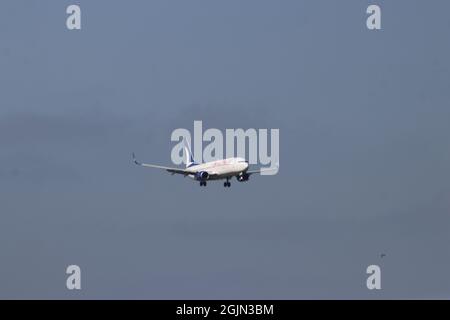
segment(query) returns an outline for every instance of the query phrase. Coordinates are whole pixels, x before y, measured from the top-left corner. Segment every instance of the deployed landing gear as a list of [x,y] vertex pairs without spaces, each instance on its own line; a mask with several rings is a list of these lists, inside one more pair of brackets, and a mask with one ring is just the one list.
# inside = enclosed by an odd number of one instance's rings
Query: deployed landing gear
[[230,187],[231,186],[231,182],[230,184],[228,177],[226,182],[224,182],[224,187]]
[[207,185],[206,181],[200,181],[200,186],[206,186]]

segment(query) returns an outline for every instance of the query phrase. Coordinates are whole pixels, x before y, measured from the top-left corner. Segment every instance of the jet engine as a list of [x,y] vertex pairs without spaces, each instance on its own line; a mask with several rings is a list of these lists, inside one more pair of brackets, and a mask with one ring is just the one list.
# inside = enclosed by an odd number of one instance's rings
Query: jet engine
[[197,172],[195,175],[196,180],[200,181],[204,181],[208,179],[209,175],[208,172],[204,171],[199,171],[201,172]]
[[250,175],[246,173],[242,173],[237,176],[237,180],[241,182],[248,181],[249,179],[249,177]]

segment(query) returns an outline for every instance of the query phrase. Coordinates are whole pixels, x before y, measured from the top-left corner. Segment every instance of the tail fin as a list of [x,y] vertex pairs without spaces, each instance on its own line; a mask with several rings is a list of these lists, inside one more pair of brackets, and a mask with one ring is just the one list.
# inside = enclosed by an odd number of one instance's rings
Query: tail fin
[[190,149],[189,143],[185,140],[184,141],[184,151],[186,163],[186,168],[190,167],[197,164],[194,160],[192,153]]

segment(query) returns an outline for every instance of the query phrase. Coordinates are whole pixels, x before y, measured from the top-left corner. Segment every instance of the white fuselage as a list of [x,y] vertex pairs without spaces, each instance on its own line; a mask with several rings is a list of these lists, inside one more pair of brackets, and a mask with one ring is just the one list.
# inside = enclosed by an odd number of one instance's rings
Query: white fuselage
[[194,179],[196,178],[194,174],[196,172],[202,171],[207,172],[210,177],[209,180],[215,180],[230,177],[236,176],[244,172],[248,169],[249,165],[247,161],[243,158],[226,158],[228,159],[219,160],[191,166],[185,169],[194,173],[188,176]]

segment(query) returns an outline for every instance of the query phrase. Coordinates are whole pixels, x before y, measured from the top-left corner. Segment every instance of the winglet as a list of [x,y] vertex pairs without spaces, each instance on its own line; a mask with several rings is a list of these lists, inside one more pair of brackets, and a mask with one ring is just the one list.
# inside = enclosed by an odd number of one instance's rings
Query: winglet
[[136,159],[134,151],[132,154],[133,162],[137,165],[141,165],[141,163],[139,163]]

